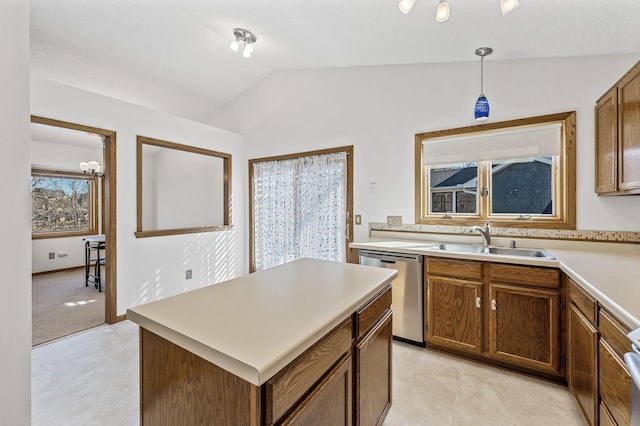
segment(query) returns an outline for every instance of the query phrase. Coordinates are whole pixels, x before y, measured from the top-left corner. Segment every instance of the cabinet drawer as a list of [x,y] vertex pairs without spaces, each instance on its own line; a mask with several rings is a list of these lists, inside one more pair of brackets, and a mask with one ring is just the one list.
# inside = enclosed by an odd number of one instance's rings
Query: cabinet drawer
[[352,336],[353,324],[351,318],[349,318],[331,331],[272,378],[266,384],[266,424],[272,424],[279,420],[307,391],[313,387],[316,382],[331,369],[334,364],[352,347]]
[[631,343],[626,336],[630,330],[622,324],[609,313],[600,308],[598,321],[599,327],[598,326],[602,338],[604,338],[614,351],[621,357],[623,357],[625,353],[631,351]]
[[494,282],[501,282],[514,283],[538,287],[551,288],[560,288],[560,274],[559,270],[546,268],[490,263],[490,279]]
[[597,301],[594,299],[580,288],[574,281],[567,277],[568,288],[568,292],[571,302],[573,302],[581,313],[594,325],[596,324],[597,312]]
[[614,352],[608,344],[601,339],[599,346],[599,357],[600,361],[599,374],[599,391],[602,403],[604,403],[617,424],[624,425],[630,424],[631,384],[631,380],[630,375],[623,362]]
[[370,327],[374,325],[384,314],[391,307],[392,295],[391,286],[388,286],[381,292],[357,311],[355,314],[355,323],[356,327],[355,334],[356,338],[358,339],[364,335]]
[[348,426],[352,425],[352,399],[353,395],[352,386],[352,356],[345,356],[318,385],[298,406],[279,426],[308,425],[316,424],[319,418],[326,425],[341,425]]
[[483,276],[482,262],[442,258],[427,258],[426,267],[426,274],[433,275],[449,276],[456,278],[462,278],[482,280]]

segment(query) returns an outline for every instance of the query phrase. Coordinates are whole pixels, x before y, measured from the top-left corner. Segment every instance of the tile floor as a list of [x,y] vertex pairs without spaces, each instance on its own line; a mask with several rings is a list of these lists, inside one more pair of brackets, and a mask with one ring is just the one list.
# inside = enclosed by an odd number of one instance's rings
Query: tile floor
[[[567,388],[540,380],[483,365],[401,343],[394,342],[393,387],[393,405],[384,426],[427,425],[583,425],[582,418]],[[32,425],[56,426],[95,425],[133,426],[139,424],[138,349],[138,333],[136,325],[128,321],[117,324],[99,327],[71,337],[36,348],[32,352]]]

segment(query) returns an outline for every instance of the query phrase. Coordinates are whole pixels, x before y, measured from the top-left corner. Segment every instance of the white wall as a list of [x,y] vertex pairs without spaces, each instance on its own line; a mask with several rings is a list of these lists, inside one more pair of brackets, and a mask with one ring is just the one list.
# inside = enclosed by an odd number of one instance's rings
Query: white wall
[[[128,103],[34,77],[31,82],[31,114],[117,131],[117,163],[117,314],[124,314],[127,308],[244,274],[248,271],[246,240],[247,215],[246,208],[246,157],[243,136],[171,115],[154,111]],[[228,231],[135,239],[136,223],[136,134],[232,154],[233,229]],[[185,269],[193,269],[193,279],[185,280]]]
[[[34,273],[83,266],[85,262],[84,242],[81,237],[37,239],[32,240],[32,272]],[[95,160],[103,164],[103,155],[102,148],[98,146],[84,147],[61,144],[44,141],[31,140],[31,166],[52,169],[80,172],[78,164],[80,161]],[[54,259],[49,259],[48,255],[51,251],[56,254]],[[96,136],[96,141],[100,141],[100,137]],[[98,213],[102,209],[98,208]]]
[[[362,214],[363,226],[355,226],[355,240],[367,237],[367,222],[386,222],[386,215],[402,215],[404,223],[414,223],[414,133],[473,125],[473,107],[479,92],[480,63],[476,61],[462,63],[359,67],[279,72],[271,75],[221,110],[210,121],[215,125],[245,134],[248,159],[346,145],[354,145],[354,214]],[[485,61],[485,92],[491,104],[490,122],[577,110],[577,228],[593,230],[639,230],[640,197],[597,197],[593,191],[594,157],[593,108],[596,100],[640,58],[640,53],[631,55],[508,61]],[[376,182],[376,192],[369,192],[369,182]]]
[[0,198],[4,202],[0,216],[0,269],[2,273],[0,280],[1,303],[0,320],[0,425],[30,425],[31,294],[30,279],[31,264],[30,231],[30,178],[29,81],[29,2],[22,0],[5,0],[0,3],[0,119],[2,155],[0,155]]

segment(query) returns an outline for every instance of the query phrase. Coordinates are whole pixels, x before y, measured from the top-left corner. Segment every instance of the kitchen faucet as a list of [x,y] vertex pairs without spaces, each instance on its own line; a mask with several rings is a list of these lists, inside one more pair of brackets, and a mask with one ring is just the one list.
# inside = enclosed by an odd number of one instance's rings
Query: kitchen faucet
[[477,231],[481,233],[483,240],[483,245],[484,247],[488,247],[490,243],[491,239],[490,230],[490,225],[492,221],[487,221],[484,225],[483,227],[475,226],[472,227],[471,230],[473,232]]

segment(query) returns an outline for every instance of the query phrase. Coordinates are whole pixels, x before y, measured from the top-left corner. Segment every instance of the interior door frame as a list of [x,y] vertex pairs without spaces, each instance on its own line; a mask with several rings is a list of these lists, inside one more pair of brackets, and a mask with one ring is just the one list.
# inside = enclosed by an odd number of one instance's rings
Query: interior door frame
[[116,255],[117,251],[116,240],[116,132],[109,130],[39,116],[31,115],[31,122],[96,134],[102,136],[104,141],[103,150],[103,159],[104,163],[102,185],[103,190],[102,197],[102,221],[106,247],[105,254],[108,260],[105,264],[105,281],[104,285],[105,299],[105,323],[112,324],[126,319],[126,315],[117,316]]
[[357,263],[358,259],[354,255],[348,246],[353,240],[353,165],[354,146],[351,145],[340,147],[318,150],[268,157],[254,159],[250,159],[248,163],[249,171],[249,234],[249,266],[250,272],[255,272],[255,247],[254,243],[255,229],[254,204],[253,171],[253,165],[256,163],[273,161],[294,159],[343,152],[347,154],[346,163],[346,197],[345,201],[346,245],[346,263]]

